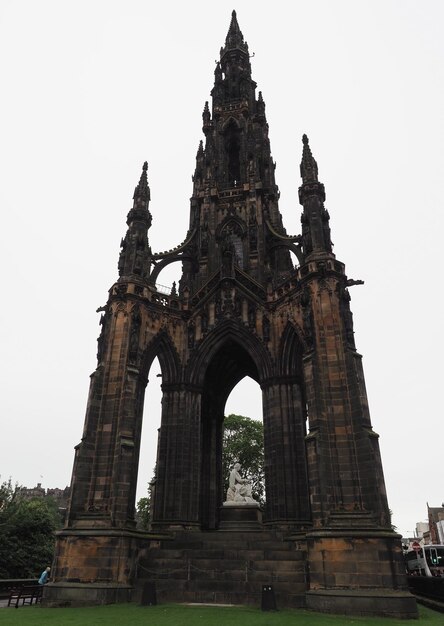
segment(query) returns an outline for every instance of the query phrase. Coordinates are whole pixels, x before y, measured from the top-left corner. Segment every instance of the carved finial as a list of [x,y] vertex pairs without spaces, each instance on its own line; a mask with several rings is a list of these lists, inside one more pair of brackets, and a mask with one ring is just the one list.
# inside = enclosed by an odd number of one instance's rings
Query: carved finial
[[265,118],[265,105],[261,91],[260,90],[258,94],[257,105],[257,114],[262,117]]
[[312,155],[310,147],[308,138],[305,133],[302,138],[303,146],[303,150],[302,161],[300,167],[301,176],[304,183],[311,182],[318,182],[318,169],[317,164],[315,160]]
[[197,157],[202,156],[204,151],[203,146],[203,142],[204,141],[200,140],[197,153]]
[[210,127],[211,115],[209,110],[208,101],[206,101],[205,104],[202,116],[203,120],[203,129],[205,133],[209,128]]
[[147,177],[148,163],[146,160],[143,165],[142,172],[139,182],[135,189],[133,197],[134,200],[141,200],[149,203],[150,197],[150,191]]

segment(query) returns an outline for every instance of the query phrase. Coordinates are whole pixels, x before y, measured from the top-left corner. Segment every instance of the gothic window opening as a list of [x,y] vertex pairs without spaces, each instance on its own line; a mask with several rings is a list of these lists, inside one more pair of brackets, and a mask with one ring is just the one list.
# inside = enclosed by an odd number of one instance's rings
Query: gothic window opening
[[225,148],[227,159],[227,173],[228,181],[232,186],[236,186],[240,181],[240,130],[232,119],[225,132]]
[[157,455],[157,449],[158,437],[161,421],[162,392],[161,385],[162,381],[160,364],[157,356],[152,363],[149,372],[149,380],[145,392],[144,407],[142,423],[141,442],[137,485],[136,492],[136,504],[142,498],[147,498],[149,495],[149,484],[154,477]]
[[244,248],[242,239],[240,235],[240,229],[238,224],[234,222],[230,222],[225,226],[223,232],[222,230],[223,237],[233,250],[234,254],[234,259],[235,263],[242,269],[244,269]]

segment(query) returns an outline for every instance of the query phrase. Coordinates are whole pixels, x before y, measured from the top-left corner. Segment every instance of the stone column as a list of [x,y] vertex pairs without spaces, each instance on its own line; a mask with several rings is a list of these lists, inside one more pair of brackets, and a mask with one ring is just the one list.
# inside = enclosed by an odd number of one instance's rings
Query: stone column
[[184,385],[178,384],[163,384],[162,417],[159,444],[158,461],[152,528],[157,529],[180,527],[190,528],[199,526],[199,508],[201,453],[201,393]]
[[265,472],[266,488],[266,521],[273,525],[296,529],[307,526],[310,522],[310,516],[305,448],[305,413],[300,385],[287,377],[283,379],[273,379],[262,384],[263,394]]

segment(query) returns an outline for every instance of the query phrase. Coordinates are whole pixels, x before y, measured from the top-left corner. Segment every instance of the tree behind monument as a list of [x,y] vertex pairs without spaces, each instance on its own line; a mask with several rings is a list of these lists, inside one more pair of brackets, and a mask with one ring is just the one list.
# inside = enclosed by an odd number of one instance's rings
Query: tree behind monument
[[224,482],[224,494],[228,487],[228,479],[230,471],[237,461],[242,465],[242,476],[252,484],[252,496],[263,505],[265,501],[264,454],[264,439],[262,422],[240,415],[231,414],[224,419],[222,463]]

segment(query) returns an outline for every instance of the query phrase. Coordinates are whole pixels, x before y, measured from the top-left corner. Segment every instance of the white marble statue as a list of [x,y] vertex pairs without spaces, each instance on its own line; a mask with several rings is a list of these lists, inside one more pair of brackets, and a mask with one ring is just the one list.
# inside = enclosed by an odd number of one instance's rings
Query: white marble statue
[[224,506],[240,506],[248,504],[254,504],[258,506],[260,505],[252,496],[252,486],[247,479],[242,478],[240,474],[241,467],[240,463],[236,463],[230,472],[229,481],[229,486],[227,492],[226,501],[224,502]]

